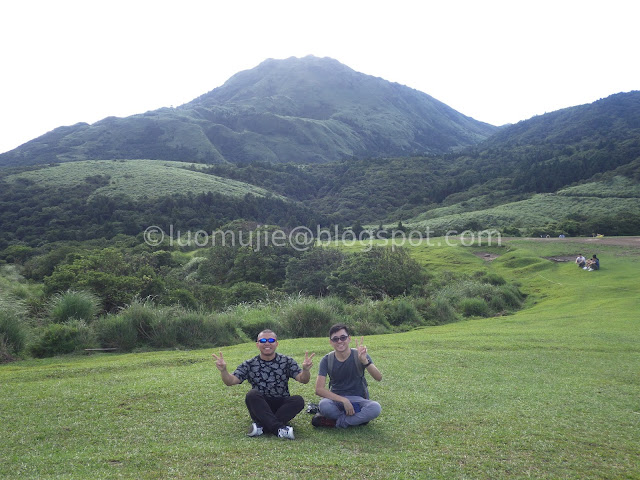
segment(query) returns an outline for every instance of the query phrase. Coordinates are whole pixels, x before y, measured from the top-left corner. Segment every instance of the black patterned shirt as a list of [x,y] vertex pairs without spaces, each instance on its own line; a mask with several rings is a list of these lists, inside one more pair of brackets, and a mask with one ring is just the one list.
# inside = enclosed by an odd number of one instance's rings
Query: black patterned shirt
[[259,355],[242,363],[237,368],[233,374],[242,382],[248,380],[252,387],[266,396],[275,397],[286,397],[290,396],[288,388],[288,379],[296,377],[302,370],[294,359],[290,357],[276,353],[273,360],[262,360]]

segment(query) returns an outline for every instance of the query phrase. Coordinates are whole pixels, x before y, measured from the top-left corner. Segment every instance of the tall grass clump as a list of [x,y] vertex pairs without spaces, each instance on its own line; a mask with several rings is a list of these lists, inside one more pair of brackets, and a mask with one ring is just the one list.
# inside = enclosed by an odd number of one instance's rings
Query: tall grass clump
[[104,348],[115,348],[123,352],[128,352],[133,350],[136,346],[138,342],[138,331],[133,321],[131,316],[122,315],[108,315],[101,317],[94,323],[94,327],[99,344]]
[[449,284],[437,292],[434,299],[436,301],[449,303],[457,312],[465,316],[482,316],[486,317],[500,314],[520,308],[524,300],[524,296],[515,285],[502,283],[499,276],[491,277],[484,276],[474,279],[465,279]]
[[465,298],[460,301],[459,308],[465,317],[476,316],[486,317],[491,315],[491,311],[486,301],[482,298]]
[[285,328],[287,337],[299,338],[306,337],[323,337],[327,335],[331,326],[341,320],[335,300],[328,301],[324,299],[317,299],[306,297],[300,297],[293,300],[283,308],[282,315],[282,326]]
[[18,355],[25,347],[27,336],[27,329],[20,317],[18,313],[10,309],[0,306],[0,363],[13,360],[15,355]]
[[459,317],[455,309],[451,303],[445,299],[436,297],[428,305],[423,314],[425,324],[430,326],[441,325],[458,321]]
[[388,298],[380,302],[380,307],[382,310],[388,323],[396,327],[402,326],[404,329],[422,325],[422,318],[413,302],[409,298],[401,297],[400,298],[390,299]]
[[97,347],[97,343],[94,331],[90,328],[84,320],[72,319],[64,323],[53,323],[43,327],[37,339],[29,346],[29,350],[32,356],[39,358],[49,357],[63,354],[67,354],[81,351],[87,348]]
[[380,302],[369,300],[365,300],[364,302],[356,304],[347,304],[345,313],[347,322],[349,324],[355,335],[372,335],[390,333],[392,328],[381,308],[379,308]]
[[55,295],[50,302],[49,311],[49,316],[54,323],[63,323],[73,319],[83,320],[87,322],[92,322],[100,310],[100,301],[95,295],[89,292],[83,291],[69,290],[63,293]]

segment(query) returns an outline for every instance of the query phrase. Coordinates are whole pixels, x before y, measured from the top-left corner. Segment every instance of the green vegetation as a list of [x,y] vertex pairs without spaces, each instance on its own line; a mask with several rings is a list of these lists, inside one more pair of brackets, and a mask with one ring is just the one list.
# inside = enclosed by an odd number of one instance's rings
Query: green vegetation
[[[417,246],[412,252],[400,246],[384,246],[384,242],[348,247],[310,246],[300,249],[287,245],[264,244],[257,232],[233,231],[230,224],[226,230],[229,241],[242,232],[253,243],[220,245],[187,251],[192,247],[136,245],[133,239],[121,238],[117,244],[104,248],[88,243],[73,248],[67,243],[30,250],[17,258],[15,248],[9,247],[3,257],[16,263],[6,271],[25,287],[13,290],[23,296],[22,327],[31,341],[7,342],[4,357],[9,360],[26,351],[37,358],[98,348],[138,351],[153,348],[192,348],[234,344],[248,339],[267,326],[285,330],[284,338],[321,336],[331,324],[342,321],[360,326],[369,333],[387,333],[406,330],[423,325],[436,325],[456,321],[464,316],[477,315],[468,308],[468,299],[478,298],[487,305],[480,315],[487,316],[507,314],[521,308],[524,298],[517,288],[498,275],[488,275],[481,270],[472,275],[462,271],[451,271],[437,281],[426,272],[437,270],[424,257],[427,251]],[[463,249],[441,249],[443,257],[461,265],[478,259]],[[5,324],[8,337],[15,322]],[[12,291],[8,290],[3,296],[11,303]],[[262,234],[279,230],[261,227]],[[235,228],[251,225],[235,222]]]
[[[413,256],[440,282],[454,275],[480,279],[497,288],[517,282],[527,297],[525,309],[514,314],[489,318],[476,317],[446,325],[419,328],[408,332],[364,337],[370,353],[384,375],[383,381],[370,386],[372,395],[383,405],[382,415],[368,426],[346,431],[312,428],[309,415],[302,413],[293,421],[297,440],[287,443],[271,437],[254,439],[244,436],[249,420],[243,400],[246,386],[224,387],[207,350],[69,356],[16,362],[0,366],[3,401],[0,406],[4,434],[0,437],[0,475],[4,478],[244,478],[265,476],[264,465],[274,466],[274,452],[287,461],[277,471],[278,478],[343,478],[346,470],[368,479],[407,478],[636,478],[640,467],[638,456],[640,340],[637,318],[639,291],[637,277],[639,254],[637,248],[592,243],[590,247],[603,261],[599,272],[585,272],[570,262],[553,262],[545,258],[568,256],[585,249],[585,244],[569,240],[548,242],[520,239],[501,247],[423,246],[410,249]],[[323,354],[331,348],[325,338],[282,339],[278,350],[301,361],[305,351]],[[231,368],[257,352],[252,342],[222,348]],[[256,329],[267,323],[263,314],[277,304],[272,303],[261,309],[240,305],[235,318],[248,318]],[[314,402],[313,384],[292,383],[291,392]],[[355,319],[355,306],[330,305],[335,315],[348,314]],[[478,255],[488,250],[501,255],[489,263]],[[367,312],[372,303],[364,302],[356,307]],[[463,291],[464,282],[454,289]]]
[[96,196],[103,196],[108,198],[126,196],[134,200],[145,198],[160,198],[175,194],[185,194],[189,192],[194,194],[219,193],[229,197],[242,197],[249,195],[260,197],[273,194],[259,187],[236,181],[199,173],[195,165],[191,165],[192,169],[186,169],[190,165],[180,162],[145,160],[96,160],[54,164],[9,175],[4,180],[10,184],[39,184],[46,183],[49,188],[58,189],[72,188],[85,183],[95,183],[97,187],[87,198],[89,202]]

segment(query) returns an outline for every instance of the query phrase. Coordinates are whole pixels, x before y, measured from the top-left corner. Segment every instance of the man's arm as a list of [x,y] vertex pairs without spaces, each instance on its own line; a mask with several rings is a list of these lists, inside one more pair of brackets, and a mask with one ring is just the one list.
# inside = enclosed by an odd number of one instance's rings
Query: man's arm
[[382,379],[382,375],[381,373],[373,363],[371,363],[367,368],[366,366],[366,370],[371,376],[373,378],[377,381],[381,381]]
[[214,354],[211,355],[216,359],[216,366],[221,373],[221,377],[224,383],[228,386],[236,385],[241,383],[241,380],[227,371],[227,366],[225,360],[224,362],[222,351],[219,352],[219,357]]

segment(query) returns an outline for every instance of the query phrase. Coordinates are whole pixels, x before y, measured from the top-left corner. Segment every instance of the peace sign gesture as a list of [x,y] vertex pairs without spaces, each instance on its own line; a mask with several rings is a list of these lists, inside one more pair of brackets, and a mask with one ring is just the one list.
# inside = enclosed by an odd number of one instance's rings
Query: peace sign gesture
[[216,361],[216,367],[222,372],[226,370],[227,366],[227,365],[223,357],[222,351],[220,351],[218,357],[214,354],[212,354]]
[[355,344],[360,362],[364,365],[364,364],[368,363],[367,356],[367,348],[364,344],[364,338],[362,335],[359,342],[357,338],[356,339]]
[[309,356],[307,351],[305,351],[305,358],[302,364],[302,367],[304,371],[309,371],[311,368],[313,364],[312,359],[315,355],[315,352],[310,355],[312,356]]

